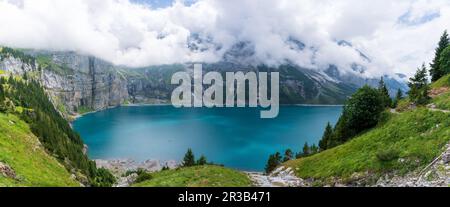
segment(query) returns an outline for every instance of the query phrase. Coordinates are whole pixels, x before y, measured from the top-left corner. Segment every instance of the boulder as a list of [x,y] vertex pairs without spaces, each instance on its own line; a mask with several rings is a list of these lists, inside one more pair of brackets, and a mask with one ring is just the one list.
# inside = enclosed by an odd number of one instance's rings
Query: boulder
[[2,162],[0,162],[0,175],[4,175],[2,176],[15,179],[16,178],[16,174],[14,170],[8,165]]

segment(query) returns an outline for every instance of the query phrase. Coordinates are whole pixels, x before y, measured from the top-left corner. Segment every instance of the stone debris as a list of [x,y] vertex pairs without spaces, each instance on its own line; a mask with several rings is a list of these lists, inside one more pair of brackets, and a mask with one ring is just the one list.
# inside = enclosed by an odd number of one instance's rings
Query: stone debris
[[2,162],[0,162],[0,175],[2,175],[2,176],[14,179],[16,179],[16,174],[14,170],[8,165]]
[[290,168],[280,167],[275,170],[269,175],[266,175],[262,173],[258,172],[247,172],[247,173],[256,186],[261,187],[304,187],[308,186],[306,182],[303,180],[295,176],[294,171]]
[[386,176],[379,179],[375,186],[382,187],[450,187],[450,144],[448,144],[445,151],[432,163],[420,172],[414,172],[402,177],[396,176]]
[[163,167],[167,167],[170,169],[174,169],[178,167],[178,163],[176,161],[172,160],[161,163],[161,161],[157,160],[147,160],[143,162],[136,162],[135,160],[129,159],[118,159],[114,160],[95,160],[97,167],[102,168],[108,169],[109,170],[114,174],[119,176],[124,174],[129,171],[135,171],[139,169],[142,169],[148,172],[154,172],[161,171]]
[[132,173],[126,176],[127,172],[134,171],[141,169],[148,172],[155,172],[162,171],[163,167],[167,167],[170,169],[175,169],[179,167],[179,165],[176,161],[172,160],[162,162],[158,160],[147,160],[143,162],[137,162],[131,159],[118,159],[114,160],[95,160],[96,164],[98,168],[103,168],[107,169],[117,178],[117,182],[115,187],[127,187],[134,183],[138,176],[136,173]]

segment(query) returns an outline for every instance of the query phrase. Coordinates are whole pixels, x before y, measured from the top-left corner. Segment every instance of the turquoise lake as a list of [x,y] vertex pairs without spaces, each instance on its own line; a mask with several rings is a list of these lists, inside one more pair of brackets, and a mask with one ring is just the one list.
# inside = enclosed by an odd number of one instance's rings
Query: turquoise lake
[[327,122],[335,123],[342,111],[342,107],[336,106],[281,106],[279,116],[274,119],[260,119],[260,108],[184,108],[178,109],[171,106],[130,106],[126,107],[119,107],[85,115],[73,122],[73,128],[80,133],[84,141],[89,147],[88,154],[91,159],[108,159],[129,158],[139,161],[150,159],[167,160],[181,160],[188,148],[192,148],[197,158],[203,154],[210,161],[240,170],[259,171],[263,170],[269,155],[278,151],[283,152],[289,148],[296,152],[301,150],[305,142],[317,144],[321,137]]

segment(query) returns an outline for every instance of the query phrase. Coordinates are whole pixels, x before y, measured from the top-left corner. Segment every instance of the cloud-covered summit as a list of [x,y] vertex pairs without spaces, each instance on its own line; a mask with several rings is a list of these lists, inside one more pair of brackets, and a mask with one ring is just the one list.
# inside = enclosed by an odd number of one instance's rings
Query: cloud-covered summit
[[[122,0],[0,0],[0,44],[15,47],[54,50],[68,50],[96,56],[117,64],[134,67],[163,64],[190,62],[194,61],[213,62],[220,60],[236,47],[242,46],[251,47],[251,59],[257,63],[276,65],[288,62],[312,69],[325,69],[331,64],[338,66],[342,70],[351,70],[355,64],[364,66],[368,76],[377,76],[387,73],[401,73],[410,74],[424,61],[430,60],[439,37],[444,29],[450,28],[450,2],[439,0],[403,0],[399,1],[385,0],[371,1],[349,0],[225,0],[200,0],[186,4],[182,1],[176,1],[170,6],[162,8],[153,8],[149,5]],[[352,44],[339,44],[344,40]]]

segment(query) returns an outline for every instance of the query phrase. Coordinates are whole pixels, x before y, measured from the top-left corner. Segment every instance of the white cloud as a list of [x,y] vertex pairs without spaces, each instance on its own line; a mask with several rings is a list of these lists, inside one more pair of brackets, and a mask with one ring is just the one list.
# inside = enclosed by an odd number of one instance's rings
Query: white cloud
[[[169,7],[156,9],[140,4],[131,3],[127,0],[0,0],[0,44],[15,47],[57,50],[72,50],[97,56],[117,64],[132,66],[141,66],[192,61],[204,61],[209,62],[219,60],[226,51],[239,41],[251,42],[255,49],[254,60],[275,65],[288,60],[305,67],[324,69],[328,64],[334,64],[345,70],[349,70],[352,63],[358,63],[367,66],[369,75],[378,76],[385,73],[401,72],[410,75],[422,62],[430,60],[439,37],[444,29],[450,29],[450,2],[439,0],[401,0],[397,1],[385,0],[371,1],[349,0],[219,0],[200,0],[187,6],[179,0]],[[202,52],[192,52],[188,47],[188,39],[193,33],[210,40],[204,43]],[[354,49],[336,44],[337,40],[346,40],[370,57],[371,63],[366,63]],[[300,40],[307,45],[304,50],[293,50],[292,42],[287,41],[292,38]]]

